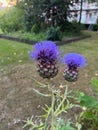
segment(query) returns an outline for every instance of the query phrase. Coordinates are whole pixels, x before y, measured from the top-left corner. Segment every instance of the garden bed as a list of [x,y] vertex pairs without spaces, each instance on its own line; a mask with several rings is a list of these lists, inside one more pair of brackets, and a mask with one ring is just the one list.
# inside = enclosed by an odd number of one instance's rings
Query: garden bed
[[[0,34],[0,38],[2,38],[15,41],[29,44],[33,45],[33,44],[37,42],[38,41],[35,41],[23,38],[16,37],[4,35],[2,34]],[[90,35],[81,35],[83,36],[72,37],[74,38],[69,38],[66,40],[59,41],[55,41],[55,42],[57,45],[61,45],[74,42],[74,41],[83,40],[83,39],[91,37]]]

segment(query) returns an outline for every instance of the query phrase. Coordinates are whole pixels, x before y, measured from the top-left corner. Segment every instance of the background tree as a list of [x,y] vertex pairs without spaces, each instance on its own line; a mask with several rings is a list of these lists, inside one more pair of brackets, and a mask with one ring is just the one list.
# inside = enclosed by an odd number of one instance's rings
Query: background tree
[[37,24],[40,28],[40,24],[43,22],[48,25],[55,26],[53,27],[58,26],[64,25],[64,24],[69,21],[67,21],[67,17],[68,17],[70,13],[69,12],[69,6],[72,6],[72,0],[40,0],[42,1],[38,0],[22,0],[24,1],[20,2],[21,7],[24,8],[25,13],[24,18],[24,23],[26,27],[27,31],[31,31],[30,30],[33,24]]
[[60,25],[65,23],[67,20],[67,18],[69,14],[68,15],[69,5],[73,5],[72,4],[70,0],[48,0],[50,1],[45,1],[44,4],[45,5],[44,9],[45,17],[48,23],[51,22],[51,25],[54,26],[60,26]]
[[24,24],[26,31],[31,31],[32,25],[37,24],[39,27],[41,23],[43,20],[43,16],[42,18],[43,12],[42,8],[43,9],[42,7],[45,5],[42,6],[44,0],[39,1],[41,0],[23,0],[19,2],[18,5],[21,9],[22,7],[24,11]]
[[80,12],[79,23],[81,23],[82,16],[83,6],[83,0],[80,0]]

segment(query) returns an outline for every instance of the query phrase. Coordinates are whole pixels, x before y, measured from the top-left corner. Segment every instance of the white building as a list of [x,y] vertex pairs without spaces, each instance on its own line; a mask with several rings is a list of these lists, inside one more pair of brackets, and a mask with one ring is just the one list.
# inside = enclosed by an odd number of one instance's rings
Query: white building
[[[98,3],[96,3],[98,2],[90,3],[86,1],[87,2],[83,2],[82,11],[81,23],[86,24],[93,24],[98,23]],[[70,21],[74,20],[79,21],[80,15],[80,11],[81,5],[80,7],[80,3],[79,1],[76,5],[75,3],[73,7],[70,7],[71,14],[76,17],[70,17],[69,20]]]

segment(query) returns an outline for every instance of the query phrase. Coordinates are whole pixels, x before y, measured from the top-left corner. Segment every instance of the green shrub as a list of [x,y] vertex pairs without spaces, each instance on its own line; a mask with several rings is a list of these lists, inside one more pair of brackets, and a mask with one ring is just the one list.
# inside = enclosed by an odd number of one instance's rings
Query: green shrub
[[22,27],[22,21],[21,23],[22,20],[23,10],[20,9],[16,7],[12,7],[8,9],[5,11],[6,12],[2,14],[2,11],[0,14],[0,27],[1,29],[4,33],[7,32],[17,31],[21,29]]
[[50,27],[48,30],[47,40],[53,40],[51,41],[61,40],[62,39],[60,29],[59,27]]
[[94,24],[93,26],[93,30],[96,31],[98,31],[98,24]]
[[73,27],[72,26],[71,22],[66,21],[66,22],[61,25],[60,24],[60,29],[62,32],[66,32],[71,31],[69,30]]
[[79,23],[76,21],[72,21],[71,25],[72,23],[72,30],[70,27],[71,30],[69,31],[73,31],[71,32],[78,34],[76,33],[80,33],[81,30],[85,29],[85,26],[83,24]]
[[75,20],[71,22],[67,22],[67,21],[62,25],[61,26],[61,31],[63,31],[67,36],[67,34],[71,34],[74,35],[72,34],[76,35],[80,33],[80,31],[85,29],[85,25],[81,24],[80,24],[76,21]]
[[36,34],[34,33],[28,32],[19,31],[15,32],[11,32],[5,35],[9,36],[21,38],[30,40],[35,41],[41,41],[46,40],[46,34],[47,36],[46,32],[40,32]]
[[31,32],[38,33],[39,33],[40,29],[40,26],[36,24],[34,24],[31,29]]

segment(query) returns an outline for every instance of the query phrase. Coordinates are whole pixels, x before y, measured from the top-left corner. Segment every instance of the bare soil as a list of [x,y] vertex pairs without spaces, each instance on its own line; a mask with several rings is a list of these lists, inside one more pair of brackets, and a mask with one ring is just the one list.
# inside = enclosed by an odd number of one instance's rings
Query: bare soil
[[[47,81],[41,78],[36,71],[35,66],[30,64],[27,64],[23,65],[18,65],[13,67],[0,69],[0,130],[23,130],[23,128],[22,128],[24,124],[23,121],[32,116],[40,115],[44,111],[40,108],[46,104],[50,104],[50,99],[43,97],[42,97],[33,91],[33,88],[38,89],[40,89],[41,92],[47,93],[47,90],[39,88],[38,84],[37,86],[36,84],[32,78],[34,78],[43,83],[47,83]],[[70,86],[71,89],[83,91],[88,94],[92,94],[91,88],[90,87],[86,87],[90,85],[89,82],[88,83],[86,82],[91,80],[91,73],[90,75],[88,71],[87,73],[85,69],[82,71],[81,71],[79,79],[76,83],[71,83]],[[60,84],[64,84],[65,82],[62,76],[62,71],[63,65],[60,69],[59,73],[52,81],[55,86],[55,87],[59,87]],[[83,73],[86,72],[85,74]]]

